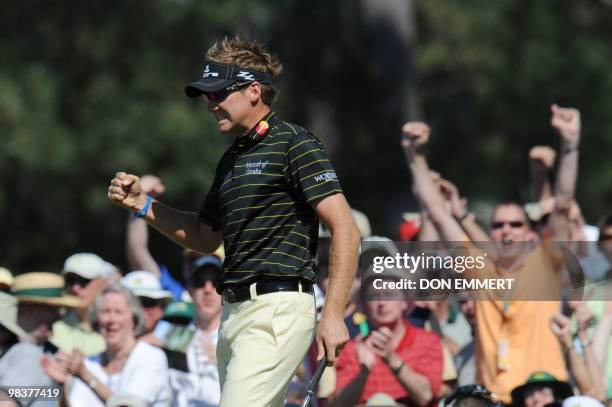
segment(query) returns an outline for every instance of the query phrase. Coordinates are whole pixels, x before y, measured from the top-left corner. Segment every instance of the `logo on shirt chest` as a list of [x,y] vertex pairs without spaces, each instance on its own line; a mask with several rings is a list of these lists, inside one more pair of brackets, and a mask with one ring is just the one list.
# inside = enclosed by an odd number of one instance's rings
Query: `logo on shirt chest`
[[245,165],[246,170],[245,171],[245,175],[252,174],[261,174],[269,162],[270,161],[263,161],[259,160],[261,161],[247,162]]

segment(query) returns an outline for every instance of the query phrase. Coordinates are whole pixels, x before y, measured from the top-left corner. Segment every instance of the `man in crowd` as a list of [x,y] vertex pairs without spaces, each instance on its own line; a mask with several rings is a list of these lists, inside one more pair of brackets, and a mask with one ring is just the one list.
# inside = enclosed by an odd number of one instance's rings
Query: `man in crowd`
[[[492,256],[497,262],[492,268],[497,273],[510,272],[533,284],[523,284],[524,289],[534,292],[545,288],[554,293],[543,299],[559,299],[555,301],[476,301],[476,346],[477,380],[499,396],[504,402],[509,402],[511,390],[526,379],[529,374],[535,371],[545,369],[563,380],[568,378],[561,348],[548,324],[550,320],[560,309],[560,283],[558,257],[548,255],[541,247],[531,251],[522,250],[525,242],[533,240],[535,235],[521,206],[515,203],[504,203],[495,208],[491,221],[490,238],[493,242]],[[467,234],[462,227],[463,218],[455,219],[447,210],[445,201],[431,179],[427,162],[418,149],[429,139],[429,128],[425,123],[409,122],[403,126],[404,137],[402,143],[413,178],[413,188],[421,205],[426,211],[442,239],[448,242],[464,242]],[[549,218],[546,230],[546,235],[537,239],[555,239],[561,241],[569,239],[569,222],[567,213],[573,199],[577,172],[577,155],[580,136],[580,116],[578,110],[553,106],[551,123],[561,137],[561,147],[559,169],[554,190],[555,208]],[[538,338],[537,343],[530,342],[530,338]]]
[[[17,321],[19,326],[28,334],[27,338],[22,338],[20,342],[12,346],[0,359],[0,386],[55,386],[53,380],[46,375],[41,366],[40,361],[42,355],[46,353],[55,353],[58,349],[49,342],[53,323],[60,319],[60,311],[62,307],[74,308],[80,306],[80,301],[76,297],[61,295],[64,288],[64,279],[57,274],[44,272],[24,273],[15,278],[12,287],[12,293],[18,300],[18,312]],[[40,400],[31,405],[43,405]]]
[[235,38],[218,41],[208,50],[202,77],[185,88],[188,97],[204,97],[221,133],[235,137],[235,142],[220,160],[213,185],[199,214],[172,209],[144,193],[138,176],[119,172],[111,182],[108,192],[111,201],[133,212],[179,244],[202,253],[212,253],[224,240],[226,259],[217,290],[224,298],[223,334],[219,339],[219,370],[222,393],[220,404],[225,407],[241,405],[258,406],[282,406],[286,387],[310,345],[315,331],[313,283],[319,217],[332,233],[330,279],[327,301],[317,330],[318,358],[334,362],[340,349],[349,338],[343,320],[343,314],[356,265],[359,234],[335,173],[320,141],[304,129],[282,120],[270,109],[277,93],[271,79],[281,73],[282,66],[262,45]]
[[28,335],[17,323],[17,301],[15,297],[7,293],[0,292],[0,357],[21,339],[26,340],[28,339]]
[[[375,393],[384,392],[397,401],[423,406],[428,404],[434,400],[441,386],[443,363],[442,345],[437,335],[414,326],[404,319],[404,314],[411,310],[413,304],[396,296],[404,294],[400,291],[377,290],[372,283],[372,277],[368,276],[362,283],[362,299],[372,331],[367,337],[359,336],[349,342],[338,360],[336,396],[333,402],[333,406],[348,406],[366,402]],[[393,271],[387,271],[385,281],[392,280]],[[401,279],[401,271],[396,271],[397,280]]]
[[222,247],[214,254],[195,258],[185,270],[185,279],[195,310],[195,320],[187,327],[177,327],[169,332],[164,339],[164,346],[168,349],[185,355],[186,362],[184,367],[173,366],[172,359],[170,367],[171,385],[177,406],[186,406],[194,404],[201,406],[218,406],[220,399],[220,386],[216,352],[222,307],[221,297],[216,290],[218,282],[223,270],[222,259]]
[[[132,271],[122,278],[121,284],[129,289],[139,300],[142,307],[145,318],[144,332],[139,339],[154,345],[160,345],[159,337],[155,333],[156,328],[162,319],[166,308],[172,300],[172,293],[162,289],[159,279],[154,276],[153,273],[146,271]],[[167,324],[164,320],[161,325]]]
[[60,320],[53,325],[53,334],[50,341],[63,352],[71,352],[76,349],[88,356],[97,354],[105,350],[106,346],[101,335],[93,330],[90,321],[90,309],[96,297],[108,283],[115,273],[115,269],[113,265],[105,261],[97,255],[92,253],[76,253],[66,259],[61,273],[64,277],[66,292],[80,300],[81,306],[71,310]]

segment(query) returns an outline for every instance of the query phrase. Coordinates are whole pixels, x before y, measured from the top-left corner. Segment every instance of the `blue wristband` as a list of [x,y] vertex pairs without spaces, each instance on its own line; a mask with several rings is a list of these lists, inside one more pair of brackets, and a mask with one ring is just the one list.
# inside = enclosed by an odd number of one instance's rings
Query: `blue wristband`
[[133,214],[136,218],[144,218],[146,215],[150,206],[152,201],[152,197],[149,195],[147,195],[147,199],[145,205],[142,209],[138,211]]

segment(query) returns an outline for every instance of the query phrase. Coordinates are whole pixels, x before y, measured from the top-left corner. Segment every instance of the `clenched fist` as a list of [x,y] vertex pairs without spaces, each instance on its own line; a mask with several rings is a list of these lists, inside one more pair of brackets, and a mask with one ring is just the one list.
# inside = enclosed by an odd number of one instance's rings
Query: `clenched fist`
[[551,126],[557,130],[561,136],[564,142],[573,147],[577,146],[580,138],[581,128],[580,112],[576,109],[572,108],[563,108],[553,104],[551,107]]
[[408,122],[403,125],[402,130],[403,135],[402,140],[402,146],[406,149],[411,149],[416,148],[423,145],[427,143],[429,138],[430,132],[430,127],[426,124],[422,122]]
[[547,169],[551,169],[553,167],[556,156],[556,151],[552,148],[548,146],[535,146],[530,150],[529,155],[530,159],[535,163],[533,164],[539,165]]
[[135,212],[141,209],[145,206],[147,199],[147,194],[143,189],[140,182],[140,178],[134,175],[119,171],[111,181],[107,195],[111,202],[124,208]]

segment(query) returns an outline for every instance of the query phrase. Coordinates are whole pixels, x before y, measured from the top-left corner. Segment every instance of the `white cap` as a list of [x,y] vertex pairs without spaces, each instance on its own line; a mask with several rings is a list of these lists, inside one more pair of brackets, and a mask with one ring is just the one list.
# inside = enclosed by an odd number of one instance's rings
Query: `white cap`
[[158,278],[150,272],[146,271],[132,271],[121,279],[121,284],[130,290],[135,296],[156,299],[171,299],[173,296],[171,292],[162,289],[161,285]]
[[113,265],[105,261],[97,255],[92,253],[77,253],[67,258],[64,264],[61,274],[64,275],[68,273],[73,273],[87,279],[103,278],[109,276],[115,269]]
[[605,407],[602,403],[596,399],[592,397],[586,396],[571,396],[563,401],[562,407]]
[[108,399],[106,403],[106,407],[146,407],[148,403],[144,399],[134,396],[130,394],[115,394]]

